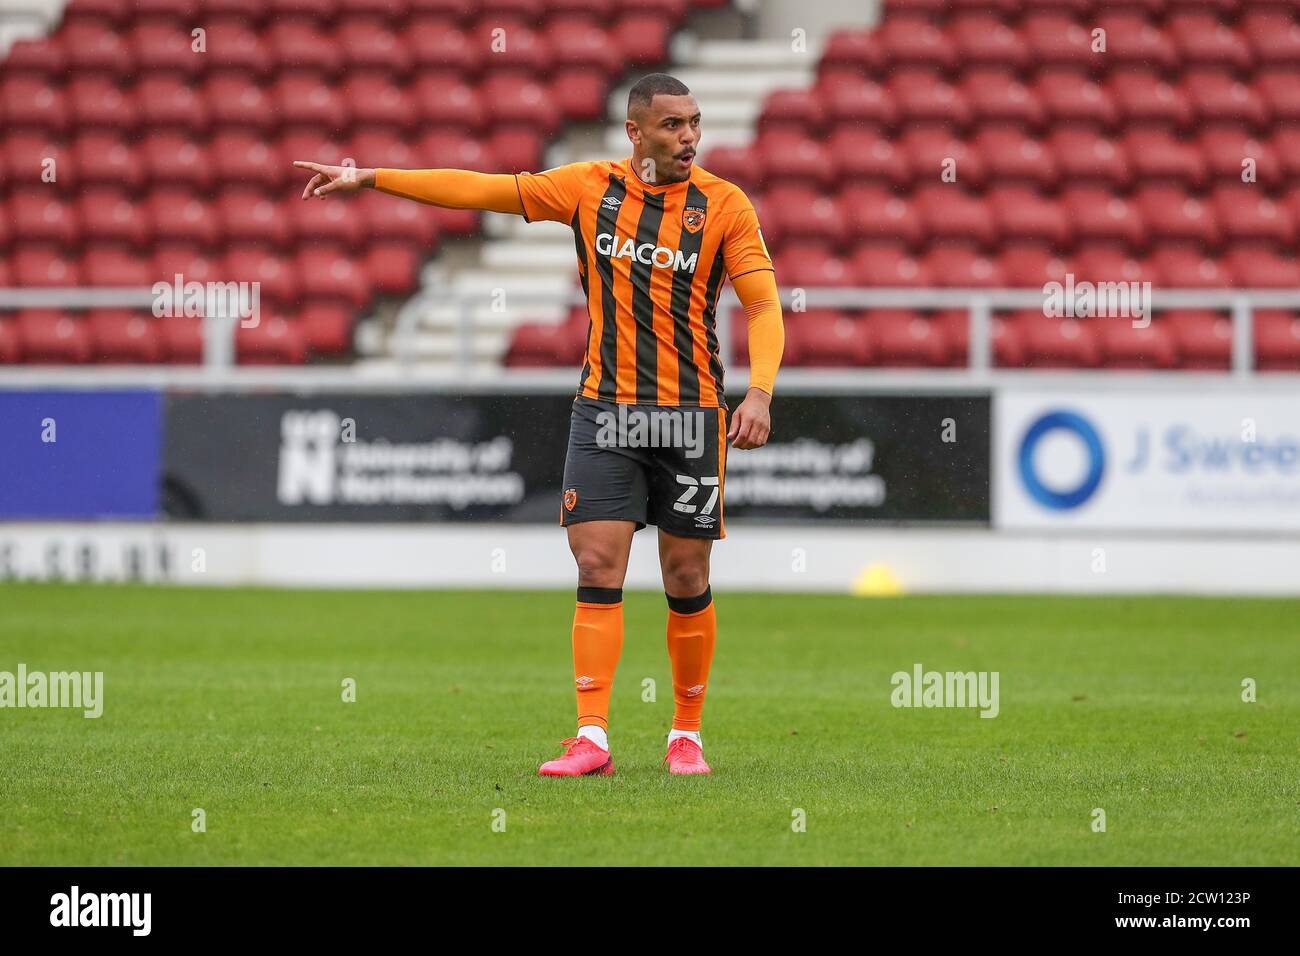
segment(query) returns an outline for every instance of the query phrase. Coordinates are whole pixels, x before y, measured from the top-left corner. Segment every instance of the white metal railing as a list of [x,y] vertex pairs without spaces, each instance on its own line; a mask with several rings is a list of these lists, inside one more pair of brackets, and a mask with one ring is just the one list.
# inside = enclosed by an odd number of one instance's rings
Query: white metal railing
[[[1000,310],[1043,309],[1045,292],[1034,289],[879,289],[810,287],[797,290],[804,309],[967,309],[969,316],[969,349],[967,374],[987,374],[992,368],[991,315]],[[1300,290],[1152,290],[1150,300],[1151,310],[1191,309],[1229,312],[1232,324],[1231,352],[1233,373],[1240,379],[1254,374],[1253,316],[1258,309],[1300,309]],[[95,308],[151,309],[156,297],[152,290],[112,288],[0,289],[0,314],[18,309],[55,308],[75,310]],[[475,310],[488,304],[484,296],[437,296],[440,303],[453,302],[457,316],[458,361],[439,378],[469,380],[480,376],[473,374],[476,335]],[[204,371],[219,374],[233,367],[236,318],[216,315],[205,322]],[[420,308],[405,308],[390,340],[390,351],[403,375],[416,375],[416,338],[419,334]],[[569,307],[585,303],[580,289],[564,295],[510,295],[509,310],[520,321],[527,320],[529,306]],[[724,366],[731,367],[731,323],[741,306],[729,287],[719,299],[717,329]],[[935,370],[926,377],[962,375],[962,369]],[[795,289],[782,290],[782,305],[789,311]],[[497,380],[521,373],[503,368],[492,373]],[[0,377],[11,375],[14,366],[0,368]],[[1188,375],[1185,371],[1149,374]],[[1088,321],[1129,321],[1122,319],[1089,319]],[[864,369],[878,375],[882,369]]]

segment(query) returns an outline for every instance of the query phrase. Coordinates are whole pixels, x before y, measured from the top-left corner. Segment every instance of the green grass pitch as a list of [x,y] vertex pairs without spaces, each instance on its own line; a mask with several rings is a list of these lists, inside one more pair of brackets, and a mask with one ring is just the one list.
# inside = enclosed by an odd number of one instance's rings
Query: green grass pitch
[[[132,865],[309,864],[829,864],[1300,865],[1300,601],[1153,597],[908,597],[895,599],[718,593],[720,634],[703,731],[713,777],[670,778],[660,764],[672,708],[661,593],[627,593],[626,641],[612,705],[611,736],[618,773],[608,778],[540,779],[534,771],[572,731],[571,592],[326,592],[17,584],[0,587],[0,669],[104,671],[104,715],[96,721],[70,710],[0,709],[0,864]],[[981,720],[974,710],[893,708],[889,676],[918,662],[928,670],[1000,672],[1000,715]],[[1241,681],[1258,682],[1258,702],[1242,702]],[[1106,833],[1092,832],[1093,808],[1106,811]],[[356,679],[356,702],[342,701],[343,679]],[[194,808],[206,812],[206,833],[190,828]],[[657,701],[642,701],[645,678],[657,681]],[[796,807],[806,814],[806,831],[792,829]]]

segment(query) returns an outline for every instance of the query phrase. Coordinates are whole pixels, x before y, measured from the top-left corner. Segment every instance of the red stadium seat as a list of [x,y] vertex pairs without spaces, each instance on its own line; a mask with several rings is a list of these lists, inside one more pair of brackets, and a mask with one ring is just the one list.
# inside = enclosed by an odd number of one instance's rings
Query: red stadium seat
[[899,71],[892,76],[888,85],[889,92],[900,115],[908,117],[909,122],[937,124],[942,124],[954,129],[963,129],[971,123],[971,109],[962,93],[957,88],[929,73],[916,71]]
[[1045,69],[1039,75],[1034,85],[1034,91],[1046,117],[1059,126],[1065,124],[1086,125],[1098,130],[1112,128],[1117,122],[1119,113],[1108,91],[1086,75],[1072,70]]
[[[218,132],[212,137],[207,154],[217,186],[241,186],[268,189],[279,189],[296,171],[289,166],[290,160],[281,153],[276,143],[254,133],[227,127]],[[305,177],[301,180],[305,186]]]
[[201,87],[202,93],[207,102],[212,124],[220,126],[232,126],[242,131],[252,129],[266,131],[278,125],[277,113],[271,101],[261,87],[247,76],[229,72],[223,72],[206,78]]
[[[910,181],[910,172],[906,155],[891,141],[873,130],[840,125],[828,140],[826,146],[836,170],[835,175],[841,181],[860,183],[877,182],[901,186]],[[730,179],[712,166],[708,165],[709,169]]]
[[1153,73],[1145,72],[1122,72],[1111,77],[1108,82],[1108,89],[1124,121],[1131,126],[1156,125],[1174,129],[1185,129],[1193,123],[1193,112],[1191,104],[1183,91]]
[[494,73],[481,83],[481,96],[490,121],[498,126],[506,124],[527,129],[541,136],[549,136],[557,129],[561,118],[557,106],[549,97],[547,88],[538,82],[509,73]]
[[78,243],[81,233],[75,207],[61,200],[52,190],[41,192],[32,187],[12,194],[9,199],[8,210],[14,233],[22,238],[24,244],[30,241],[47,241],[56,242],[66,247]]
[[1005,277],[1008,287],[1015,288],[1040,288],[1047,283],[1064,281],[1067,267],[1065,261],[1043,242],[1012,241],[1005,244],[998,258],[999,269]]
[[849,126],[858,127],[873,127],[879,129],[893,126],[897,118],[897,106],[886,87],[852,74],[844,77],[823,77],[816,88],[819,97],[825,104],[827,125],[838,124],[841,129]]
[[1125,151],[1120,144],[1089,129],[1064,127],[1058,129],[1050,135],[1047,144],[1055,159],[1062,181],[1075,184],[1100,183],[1113,188],[1125,188],[1131,180],[1132,174]]
[[1054,187],[1060,178],[1054,156],[1042,143],[1025,135],[1021,130],[1011,127],[983,128],[973,141],[988,180],[1021,183],[1030,182],[1046,188]]
[[1232,275],[1215,260],[1192,248],[1173,246],[1162,246],[1155,249],[1150,258],[1151,268],[1159,280],[1158,285],[1164,288],[1222,288],[1232,285]]
[[1127,244],[1131,249],[1145,245],[1145,234],[1138,211],[1131,203],[1102,189],[1080,185],[1063,190],[1061,200],[1072,229],[1080,241],[1104,241]]
[[341,244],[354,248],[361,245],[364,240],[362,217],[356,203],[313,199],[304,201],[296,197],[281,201],[275,208],[274,217],[288,221],[292,232],[297,238],[300,245],[310,242],[321,241]]
[[962,92],[971,109],[973,121],[979,123],[1003,123],[1037,128],[1043,121],[1046,112],[1034,92],[1018,79],[1005,73],[980,71],[967,76],[961,85]]
[[0,314],[0,365],[7,364],[17,364],[22,358],[20,342],[14,322],[6,320],[4,316]]
[[292,323],[277,315],[262,315],[256,325],[250,326],[238,325],[235,334],[236,353],[240,364],[300,364],[306,361],[307,347],[305,339],[296,322]]
[[75,286],[81,284],[81,275],[77,260],[65,254],[62,245],[32,242],[24,242],[16,247],[11,256],[11,268],[14,284],[19,287],[58,287]]
[[302,70],[311,71],[326,77],[332,77],[340,71],[343,63],[342,51],[332,36],[315,24],[297,17],[273,20],[266,29],[264,35],[269,48],[282,70]]
[[937,285],[958,288],[1004,288],[1007,283],[996,261],[962,245],[936,245],[924,258],[926,269]]
[[135,151],[114,132],[89,130],[78,136],[71,142],[72,154],[72,178],[78,186],[103,184],[121,186],[133,192],[143,183],[143,169]]
[[1112,70],[1127,67],[1136,67],[1142,69],[1154,69],[1164,72],[1172,71],[1177,61],[1177,52],[1169,36],[1140,14],[1123,12],[1111,13],[1102,12],[1095,20],[1095,27],[1105,31],[1105,52],[1098,59]]
[[155,189],[144,202],[152,223],[155,237],[160,240],[172,242],[194,242],[204,247],[211,247],[216,244],[219,234],[213,211],[198,195],[187,189],[168,186]]
[[1162,323],[1173,340],[1178,358],[1178,366],[1185,369],[1226,371],[1231,368],[1232,333],[1231,322],[1225,314],[1206,310],[1171,310],[1159,315],[1155,321]]
[[[137,248],[145,248],[152,240],[152,230],[143,211],[121,187],[100,185],[86,188],[78,198],[76,205],[77,214],[83,234],[98,241],[109,241]],[[117,284],[99,282],[91,278],[92,284]]]
[[1212,179],[1219,181],[1242,178],[1248,170],[1252,172],[1258,182],[1269,185],[1277,184],[1282,175],[1277,153],[1267,142],[1252,136],[1244,131],[1230,128],[1216,127],[1202,131],[1199,138],[1199,146],[1206,159],[1207,170]]
[[298,300],[301,290],[294,271],[289,262],[283,258],[273,249],[263,246],[248,244],[232,248],[214,269],[220,274],[221,280],[243,283],[258,283],[259,294],[263,303],[272,307],[288,305]]
[[560,365],[575,366],[581,363],[586,343],[585,332],[578,333],[574,324],[568,322],[554,323],[525,322],[517,326],[504,360],[505,367],[550,367]]
[[853,186],[840,193],[840,207],[843,213],[847,232],[851,240],[900,240],[910,246],[918,246],[922,238],[922,224],[908,201],[879,186]]
[[1202,249],[1218,247],[1220,235],[1213,207],[1195,198],[1176,185],[1146,185],[1135,194],[1134,201],[1153,242],[1190,242]]
[[766,192],[763,200],[765,229],[783,242],[792,239],[823,237],[837,243],[842,242],[846,232],[845,218],[835,201],[821,194],[811,186],[783,185]]
[[898,144],[907,157],[911,176],[919,187],[938,184],[976,188],[985,183],[986,173],[981,154],[953,135],[947,128],[922,126],[907,131],[900,139]]
[[192,83],[177,76],[161,74],[151,74],[140,79],[135,86],[133,98],[136,105],[141,125],[147,127],[186,128],[192,132],[201,133],[207,130],[209,123],[207,104]]
[[1282,9],[1269,10],[1248,8],[1242,12],[1240,25],[1255,58],[1262,65],[1280,65],[1286,68],[1292,68],[1296,62],[1300,62],[1300,23]]
[[1105,54],[1093,53],[1091,32],[1067,13],[1048,9],[1041,12],[1031,12],[1023,20],[1021,33],[1033,62],[1085,71],[1101,64]]
[[477,88],[463,83],[447,83],[436,77],[426,77],[413,84],[411,99],[420,129],[440,128],[457,129],[469,133],[476,133],[484,129],[488,124],[489,117],[483,97]]
[[193,139],[182,133],[163,130],[154,130],[145,135],[140,142],[139,150],[148,176],[156,183],[171,185],[181,185],[200,191],[207,191],[211,187],[213,170],[201,141]]
[[272,101],[277,104],[278,118],[283,126],[296,125],[314,129],[346,127],[349,123],[342,98],[318,76],[307,73],[289,73],[281,75],[267,90]]
[[356,307],[364,305],[370,294],[368,283],[360,265],[349,256],[344,248],[322,245],[306,249],[300,249],[292,261],[291,267],[299,278],[303,288],[315,299],[347,302]]
[[30,129],[54,134],[63,130],[68,126],[70,112],[62,91],[45,80],[21,75],[0,79],[0,116],[5,117],[6,131],[17,129]]
[[407,30],[410,51],[414,69],[420,78],[435,77],[447,82],[475,82],[483,71],[486,59],[490,55],[489,48],[471,42],[467,34],[457,26],[457,21],[439,17],[413,17]]
[[1004,242],[1027,241],[1037,240],[1056,246],[1065,245],[1067,240],[1067,222],[1058,204],[1046,198],[1031,186],[1006,185],[993,188],[988,195],[988,208],[993,212],[997,229]]
[[323,207],[327,205],[344,209],[343,204],[314,198],[304,201],[297,197],[277,197],[262,191],[243,187],[224,190],[216,196],[214,206],[223,233],[228,240],[239,243],[257,243],[264,247],[280,249],[287,247],[296,233],[293,217],[298,207]]
[[367,72],[346,77],[338,89],[338,95],[352,121],[354,128],[360,130],[380,129],[406,131],[416,124],[416,102],[404,87],[381,75]]
[[202,362],[204,345],[203,338],[203,329],[204,321],[201,317],[182,316],[168,316],[158,319],[158,331],[165,361],[175,364],[198,364]]
[[862,321],[868,336],[875,362],[880,365],[899,367],[937,367],[949,364],[948,350],[941,326],[910,310],[875,309],[866,312]]
[[127,134],[137,126],[139,114],[134,100],[123,93],[119,85],[112,77],[88,75],[84,76],[73,76],[66,87],[65,100],[71,122],[77,131],[83,132],[89,129],[109,130],[120,135]]
[[1068,262],[1068,269],[1075,274],[1077,280],[1096,282],[1131,282],[1154,281],[1155,271],[1153,267],[1111,245],[1084,245],[1078,249]]
[[777,273],[785,277],[783,281],[788,285],[803,286],[841,286],[849,283],[849,273],[844,262],[833,254],[825,242],[789,244],[776,254]]
[[22,38],[15,41],[4,60],[5,73],[10,77],[22,76],[46,83],[53,84],[65,75],[67,71],[65,58],[61,47],[48,38]]
[[800,336],[803,342],[802,358],[805,365],[832,367],[857,367],[871,364],[872,352],[867,332],[860,323],[841,312],[824,309],[812,309],[802,313],[787,314],[787,321],[800,325]]
[[1178,355],[1175,340],[1160,320],[1154,320],[1144,327],[1134,327],[1131,320],[1126,318],[1103,318],[1095,321],[1097,334],[1104,357],[1104,364],[1110,368],[1149,369],[1168,369],[1175,366]]
[[761,167],[764,182],[770,186],[783,182],[829,186],[834,182],[835,168],[830,157],[822,144],[814,140],[783,135],[772,135],[761,138],[754,147]]
[[82,21],[69,24],[56,35],[63,52],[67,69],[73,74],[99,73],[112,76],[124,70],[129,73],[134,71],[134,61],[130,50],[122,37],[109,25],[92,21]]
[[176,21],[154,19],[138,20],[126,37],[138,73],[143,77],[156,71],[178,76],[191,77],[205,68],[206,38],[204,42],[205,52],[201,54],[196,52],[189,22],[183,16]]
[[[1025,69],[1029,63],[1029,49],[1021,36],[994,13],[981,11],[963,14],[951,20],[947,30],[948,41],[954,46],[963,65],[968,68],[993,67],[1000,70],[1013,69],[1019,71]],[[988,10],[990,5],[985,3],[984,10]]]
[[1252,241],[1272,243],[1279,247],[1291,247],[1295,240],[1295,226],[1292,216],[1285,206],[1272,200],[1259,187],[1240,184],[1215,188],[1213,195],[1220,224],[1227,239],[1233,241]]
[[341,53],[343,68],[348,74],[360,70],[373,70],[401,77],[409,73],[414,59],[408,47],[404,33],[395,32],[383,19],[367,14],[341,17],[333,32],[333,42]]
[[86,323],[91,342],[90,356],[92,361],[100,363],[150,364],[160,362],[164,355],[163,342],[150,314],[122,310],[99,309],[87,312]]
[[1242,72],[1248,71],[1253,63],[1252,53],[1244,37],[1209,11],[1170,12],[1165,25],[1184,64],[1194,67],[1206,65],[1226,68]]
[[844,71],[845,75],[874,75],[880,72],[882,65],[881,45],[875,33],[871,30],[839,29],[830,34],[823,49],[819,65],[822,71]]
[[864,243],[855,250],[849,261],[849,266],[854,284],[870,288],[923,288],[937,284],[926,264],[908,254],[905,250],[895,244]]
[[625,12],[616,23],[612,32],[612,40],[620,50],[628,63],[638,65],[658,63],[667,59],[670,26],[658,12],[629,10]]
[[959,184],[922,186],[914,192],[914,207],[927,233],[933,238],[963,240],[985,247],[992,246],[996,236],[991,210],[981,198],[965,191]]
[[419,261],[414,244],[402,241],[374,242],[364,255],[364,269],[375,289],[381,293],[397,295],[411,293],[417,284]]
[[1203,155],[1193,143],[1176,138],[1164,129],[1131,129],[1121,141],[1128,154],[1129,165],[1139,182],[1174,182],[1188,188],[1197,189],[1205,183],[1206,169]]
[[229,75],[259,78],[278,67],[275,54],[262,35],[249,23],[261,8],[261,0],[206,0],[210,9],[217,2],[229,4],[252,3],[255,9],[233,16],[217,16],[218,10],[212,9],[213,17],[206,23],[207,36],[206,41],[209,70]]
[[1093,323],[1100,320],[1080,320],[1044,316],[1040,311],[1016,313],[1012,318],[1024,349],[1024,365],[1037,368],[1096,368],[1100,363],[1101,353]]
[[1183,82],[1190,102],[1201,124],[1230,124],[1245,129],[1264,129],[1268,122],[1269,114],[1263,98],[1249,85],[1224,72],[1214,71],[1187,73]]
[[351,350],[355,313],[352,308],[332,303],[309,303],[299,312],[297,322],[306,344],[315,355],[339,355]]
[[882,63],[889,68],[920,66],[946,72],[953,69],[957,62],[957,51],[943,31],[930,23],[907,20],[902,21],[886,17],[877,30],[880,46]]
[[1263,371],[1300,371],[1300,314],[1275,310],[1260,310],[1253,315],[1253,332],[1255,348],[1256,369]]
[[1300,269],[1293,249],[1288,257],[1279,255],[1271,250],[1259,248],[1235,248],[1226,255],[1224,265],[1230,270],[1236,287],[1251,289],[1294,289],[1300,286]]
[[91,341],[83,320],[64,312],[32,309],[19,311],[14,318],[15,332],[19,342],[19,348],[26,363],[59,364],[81,364],[89,361],[91,356]]
[[758,127],[761,135],[780,134],[797,138],[804,138],[819,135],[826,121],[826,114],[822,98],[812,89],[780,89],[770,93],[763,102]]

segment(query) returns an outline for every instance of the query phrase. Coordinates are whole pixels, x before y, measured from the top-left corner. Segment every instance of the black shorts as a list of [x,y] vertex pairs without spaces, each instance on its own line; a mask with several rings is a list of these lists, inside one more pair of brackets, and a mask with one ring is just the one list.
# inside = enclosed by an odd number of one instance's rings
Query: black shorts
[[723,519],[723,480],[726,456],[726,409],[691,406],[621,405],[580,396],[574,401],[562,489],[561,524],[565,526],[594,520],[631,520],[638,531],[650,523],[675,536],[715,539],[725,538]]

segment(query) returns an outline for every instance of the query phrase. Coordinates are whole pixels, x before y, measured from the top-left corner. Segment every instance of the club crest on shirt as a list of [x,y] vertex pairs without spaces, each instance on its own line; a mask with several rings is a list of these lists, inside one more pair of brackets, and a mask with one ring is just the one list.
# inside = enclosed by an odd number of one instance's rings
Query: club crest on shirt
[[578,500],[578,491],[574,488],[568,488],[563,493],[563,504],[567,511],[572,512]]
[[705,222],[706,212],[703,207],[695,206],[686,206],[683,212],[683,224],[686,230],[691,233],[696,233],[701,230]]

